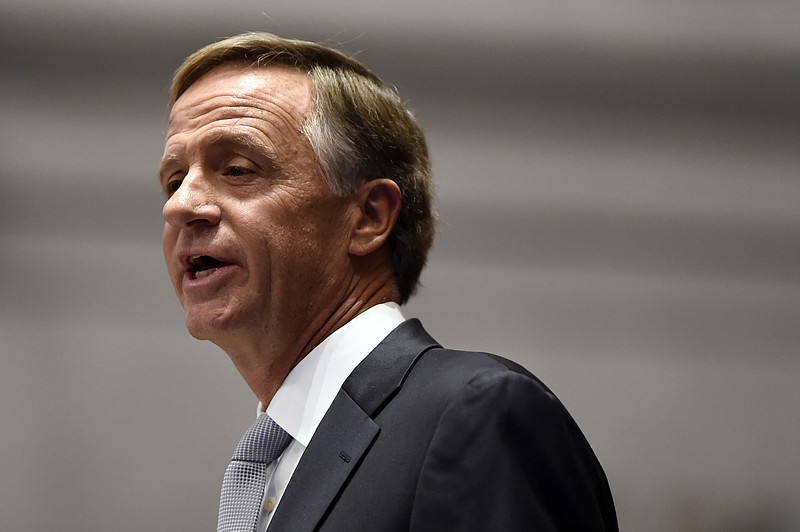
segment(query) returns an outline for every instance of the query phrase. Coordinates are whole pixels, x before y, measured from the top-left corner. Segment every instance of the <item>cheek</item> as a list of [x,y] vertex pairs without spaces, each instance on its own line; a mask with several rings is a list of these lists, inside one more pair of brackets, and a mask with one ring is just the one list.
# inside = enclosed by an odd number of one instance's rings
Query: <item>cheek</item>
[[343,207],[337,203],[335,207],[326,202],[303,200],[290,195],[286,189],[280,189],[281,194],[274,194],[252,204],[238,204],[237,235],[240,247],[247,254],[248,268],[259,273],[258,277],[275,276],[295,279],[308,275],[310,271],[321,272],[340,265],[341,258],[347,256],[348,231],[342,213]]

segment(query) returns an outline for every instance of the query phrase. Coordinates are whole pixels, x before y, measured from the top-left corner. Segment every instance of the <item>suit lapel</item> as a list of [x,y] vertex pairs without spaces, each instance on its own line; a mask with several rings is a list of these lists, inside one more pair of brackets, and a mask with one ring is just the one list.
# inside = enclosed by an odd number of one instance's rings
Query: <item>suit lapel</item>
[[332,500],[380,429],[367,415],[344,391],[340,390],[331,407],[312,438],[294,472],[270,525],[269,530],[298,532],[312,531],[324,514]]
[[363,360],[346,381],[317,429],[294,472],[268,529],[284,532],[309,532],[315,529],[380,430],[372,418],[401,387],[416,361],[423,352],[438,345],[424,330],[418,320],[409,320],[400,325]]
[[350,395],[367,414],[373,417],[377,412],[401,387],[417,360],[424,352],[433,347],[440,346],[424,329],[418,319],[411,319],[401,324],[378,345],[355,369],[343,385],[343,389]]

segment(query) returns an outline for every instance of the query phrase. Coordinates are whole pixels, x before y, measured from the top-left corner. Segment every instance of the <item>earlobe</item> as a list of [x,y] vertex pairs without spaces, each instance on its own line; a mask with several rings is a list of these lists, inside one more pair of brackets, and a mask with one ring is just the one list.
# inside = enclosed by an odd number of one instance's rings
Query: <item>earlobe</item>
[[349,251],[352,255],[361,256],[367,255],[378,249],[386,242],[396,223],[401,205],[401,193],[397,184],[389,179],[376,179],[364,183],[356,193],[360,207],[359,217],[351,235]]

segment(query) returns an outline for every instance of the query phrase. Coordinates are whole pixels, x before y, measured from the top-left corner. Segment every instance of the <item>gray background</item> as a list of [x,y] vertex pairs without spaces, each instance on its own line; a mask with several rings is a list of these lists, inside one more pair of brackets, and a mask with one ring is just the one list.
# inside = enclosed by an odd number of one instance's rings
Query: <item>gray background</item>
[[624,531],[800,531],[800,421],[800,99],[800,4],[794,1],[665,0],[437,2],[185,1],[0,1],[0,462],[0,529],[4,531],[213,531],[221,474],[241,433],[254,417],[255,401],[224,353],[188,337],[161,262],[161,203],[154,176],[162,147],[168,79],[183,57],[205,43],[248,29],[342,44],[400,90],[427,130],[433,154],[442,222],[421,293],[408,307],[446,345],[495,351],[520,361],[551,385],[582,426],[609,474]]

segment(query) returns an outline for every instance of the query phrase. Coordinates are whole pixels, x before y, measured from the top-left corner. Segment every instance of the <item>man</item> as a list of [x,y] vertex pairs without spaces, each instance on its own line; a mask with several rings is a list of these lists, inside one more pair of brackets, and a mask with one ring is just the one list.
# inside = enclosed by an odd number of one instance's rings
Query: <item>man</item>
[[394,92],[355,60],[322,46],[263,34],[244,34],[207,46],[188,58],[173,79],[168,132],[159,178],[165,194],[163,247],[167,265],[191,335],[214,342],[226,352],[259,400],[263,413],[243,437],[224,476],[218,529],[272,531],[617,530],[616,519],[605,475],[579,429],[553,394],[524,368],[493,355],[445,350],[414,320],[405,321],[399,309],[415,289],[432,240],[434,220],[427,149],[421,129]]

